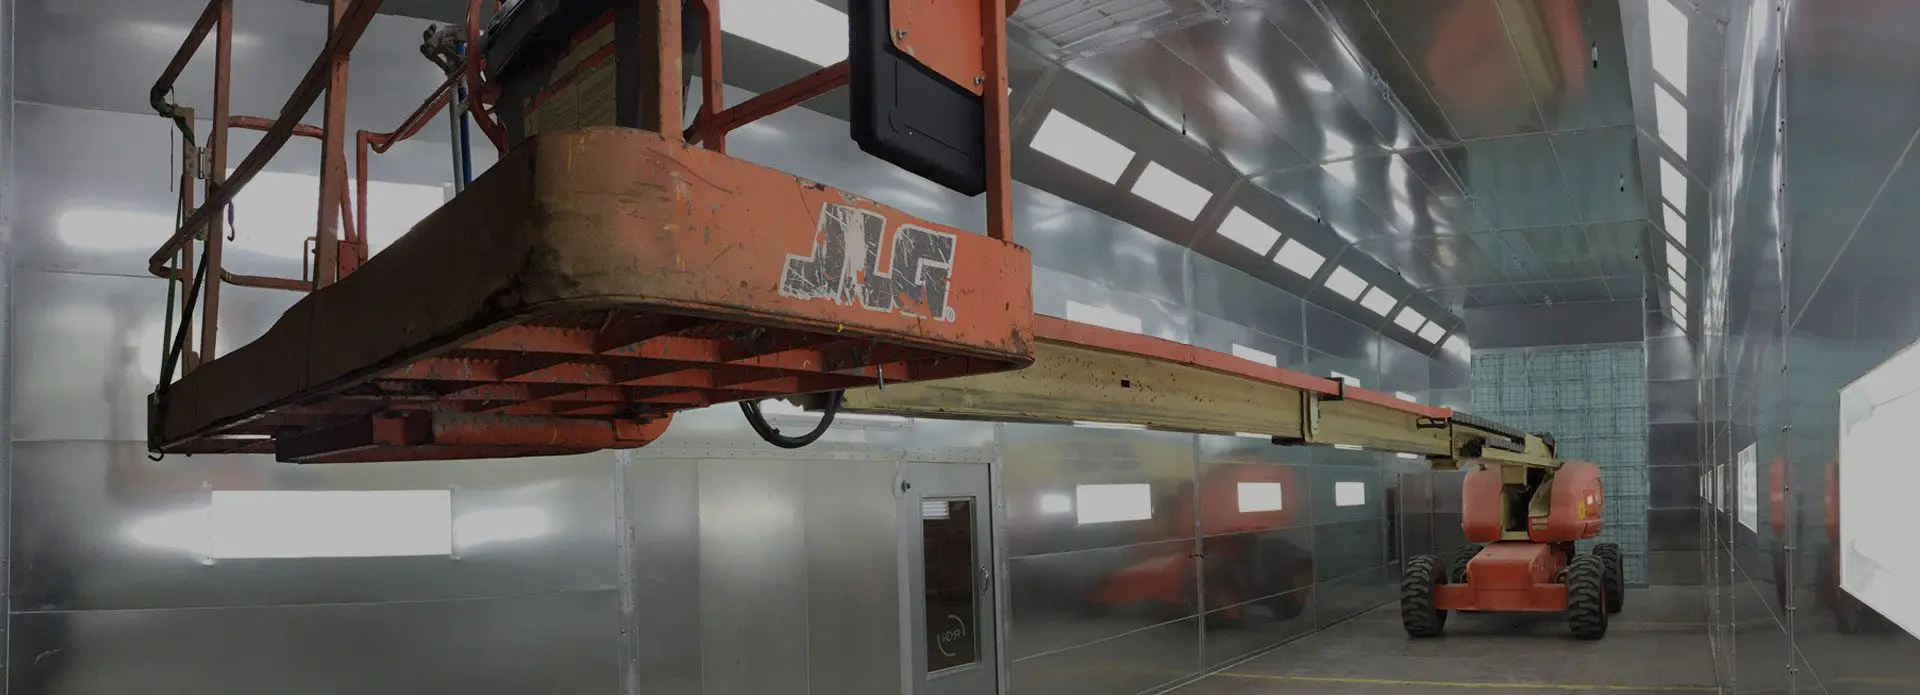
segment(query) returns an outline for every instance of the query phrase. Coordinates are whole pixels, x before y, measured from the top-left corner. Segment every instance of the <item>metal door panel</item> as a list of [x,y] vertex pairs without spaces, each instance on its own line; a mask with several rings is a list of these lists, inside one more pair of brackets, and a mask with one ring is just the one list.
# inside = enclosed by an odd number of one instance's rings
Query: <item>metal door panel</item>
[[905,553],[904,599],[907,606],[907,649],[909,653],[908,692],[918,695],[983,695],[999,691],[998,638],[994,591],[998,583],[992,541],[992,507],[988,464],[908,463],[901,478],[898,510]]

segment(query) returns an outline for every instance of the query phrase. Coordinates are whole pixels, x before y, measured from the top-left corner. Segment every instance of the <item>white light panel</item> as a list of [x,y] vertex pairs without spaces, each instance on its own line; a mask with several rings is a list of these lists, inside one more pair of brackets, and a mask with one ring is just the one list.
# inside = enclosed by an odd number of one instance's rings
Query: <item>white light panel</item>
[[1419,337],[1424,340],[1434,343],[1439,343],[1446,333],[1446,329],[1437,323],[1430,322],[1418,332]]
[[1133,151],[1093,129],[1055,110],[1049,113],[1031,143],[1032,149],[1109,183],[1115,183],[1130,164],[1134,155]]
[[1274,262],[1292,272],[1305,278],[1313,278],[1323,266],[1326,260],[1325,256],[1311,249],[1297,239],[1288,239],[1275,257]]
[[177,229],[171,216],[131,211],[84,208],[66,211],[59,216],[56,222],[56,235],[63,244],[76,250],[98,251],[155,250]]
[[1361,381],[1348,375],[1335,371],[1329,371],[1329,378],[1339,379],[1343,380],[1349,387],[1363,387]]
[[1660,183],[1663,199],[1683,213],[1687,202],[1688,182],[1684,174],[1670,162],[1661,157],[1660,162]]
[[1267,352],[1235,343],[1231,347],[1231,354],[1236,357],[1269,366],[1278,366],[1277,356]]
[[1683,95],[1687,92],[1688,49],[1689,21],[1686,15],[1668,0],[1648,0],[1649,14],[1649,29],[1652,61],[1655,71],[1669,82]]
[[1125,430],[1145,430],[1147,426],[1135,423],[1119,423],[1096,421],[1079,421],[1077,420],[1072,422],[1073,426],[1078,427],[1098,429]]
[[1666,229],[1672,239],[1672,244],[1685,248],[1687,233],[1686,221],[1682,215],[1670,205],[1662,203],[1662,207]]
[[1280,482],[1237,482],[1237,505],[1240,512],[1257,512],[1282,511],[1284,504],[1284,491]]
[[1152,518],[1151,487],[1147,484],[1092,484],[1076,486],[1074,505],[1078,524],[1087,524],[1144,520]]
[[1066,318],[1071,321],[1104,327],[1110,329],[1138,333],[1142,332],[1143,326],[1140,318],[1114,309],[1085,304],[1069,300],[1066,305]]
[[847,59],[849,50],[847,17],[843,12],[813,0],[731,0],[721,4],[720,25],[726,32],[798,57],[820,66],[832,65]]
[[1751,531],[1757,531],[1758,516],[1757,459],[1757,445],[1749,445],[1739,453],[1736,460],[1737,468],[1737,485],[1738,489],[1737,514],[1739,521]]
[[1666,259],[1668,266],[1670,270],[1678,273],[1684,278],[1687,273],[1687,264],[1686,259],[1682,251],[1676,246],[1670,243],[1667,248]]
[[1366,484],[1361,481],[1338,481],[1335,485],[1335,507],[1343,507],[1360,506],[1366,503]]
[[1218,230],[1220,235],[1252,251],[1264,255],[1270,252],[1281,237],[1279,232],[1240,208],[1233,208],[1223,220]]
[[1212,196],[1211,192],[1153,161],[1146,168],[1131,189],[1133,193],[1188,220],[1194,220]]
[[1337,294],[1350,300],[1355,300],[1369,287],[1367,283],[1350,271],[1342,267],[1336,267],[1326,282],[1326,286]]
[[1421,327],[1427,323],[1428,319],[1410,306],[1401,309],[1394,318],[1394,323],[1410,332],[1418,333]]
[[450,490],[316,491],[213,491],[207,513],[208,556],[215,559],[425,556],[451,554],[454,532]]
[[1913,508],[1913,491],[1920,488],[1920,468],[1912,464],[1911,432],[1920,424],[1920,399],[1910,396],[1920,388],[1920,351],[1910,345],[1841,390],[1839,409],[1840,440],[1838,464],[1839,512],[1841,587],[1916,637],[1920,635],[1920,554],[1914,553],[1907,511]]
[[1405,401],[1415,403],[1420,402],[1414,394],[1403,391],[1397,391],[1393,393],[1396,398]]
[[1687,143],[1688,117],[1686,108],[1670,93],[1663,89],[1654,89],[1656,112],[1656,127],[1661,139],[1683,159],[1688,156]]
[[1396,306],[1397,300],[1382,289],[1377,287],[1372,287],[1360,298],[1359,303],[1365,308],[1383,317]]

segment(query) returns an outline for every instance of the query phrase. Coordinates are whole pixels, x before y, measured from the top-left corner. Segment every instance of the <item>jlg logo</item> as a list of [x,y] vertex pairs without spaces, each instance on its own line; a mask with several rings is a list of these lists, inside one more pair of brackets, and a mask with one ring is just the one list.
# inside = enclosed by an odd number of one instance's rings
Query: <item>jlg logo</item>
[[956,319],[948,303],[949,283],[956,240],[954,235],[903,223],[886,235],[886,219],[874,212],[828,202],[823,207],[810,255],[788,255],[778,291],[781,295],[805,299],[829,299],[840,305],[858,304],[867,309],[952,322]]

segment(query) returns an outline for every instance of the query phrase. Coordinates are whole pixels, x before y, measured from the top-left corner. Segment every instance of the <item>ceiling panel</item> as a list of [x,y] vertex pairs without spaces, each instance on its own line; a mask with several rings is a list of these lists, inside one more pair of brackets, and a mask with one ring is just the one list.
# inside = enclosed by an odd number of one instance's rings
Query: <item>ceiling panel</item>
[[[1494,0],[1367,0],[1391,45],[1370,47],[1369,56],[1376,59],[1398,53],[1411,67],[1411,72],[1431,95],[1459,138],[1468,139],[1541,131],[1544,127],[1533,102],[1532,91]],[[1551,52],[1530,51],[1528,67],[1546,74],[1559,74]]]
[[1072,63],[1074,71],[1168,129],[1216,152],[1241,171],[1262,170],[1298,165],[1307,159],[1273,127],[1233,98],[1209,77],[1155,40],[1135,40]]

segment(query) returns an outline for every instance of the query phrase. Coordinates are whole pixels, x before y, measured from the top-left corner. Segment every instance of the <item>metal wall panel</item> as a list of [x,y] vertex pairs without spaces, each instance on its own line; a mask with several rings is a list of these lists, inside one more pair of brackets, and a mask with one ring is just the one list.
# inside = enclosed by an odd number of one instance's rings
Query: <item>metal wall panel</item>
[[783,460],[712,458],[700,462],[700,585],[702,681],[705,692],[808,693],[809,643],[789,636],[810,634],[808,603],[794,596],[796,587],[805,587],[808,576],[807,540],[802,467]]
[[620,532],[629,549],[623,560],[623,606],[628,606],[623,627],[632,642],[625,651],[625,683],[631,684],[629,692],[658,693],[662,695],[702,695],[701,602],[698,459],[641,457],[642,450],[621,452],[618,465],[625,512]]
[[[82,441],[16,442],[12,539],[20,560],[13,565],[14,610],[108,610],[374,603],[535,595],[560,592],[614,590],[617,586],[613,452],[559,458],[492,461],[485,465],[425,462],[358,466],[298,466],[253,456],[197,456],[148,461],[143,444]],[[455,537],[454,556],[243,560],[208,560],[203,520],[210,490],[390,490],[452,489]]]
[[1301,299],[1236,269],[1198,254],[1189,254],[1191,279],[1193,283],[1191,303],[1194,312],[1213,316],[1298,345],[1304,342],[1303,303]]
[[1017,659],[1012,666],[1012,692],[1016,695],[1048,695],[1056,693],[1142,693],[1199,674],[1198,618],[1188,618],[1084,646]]
[[[895,485],[898,463],[890,460],[813,460],[805,463],[805,535],[807,570],[803,584],[808,614],[808,692],[889,692],[898,688],[903,669],[901,643],[919,644],[918,636],[904,634],[897,616],[903,590],[899,581],[901,523]],[[790,595],[796,587],[785,588]]]
[[[1138,544],[1192,536],[1190,527],[1183,533],[1178,523],[1179,505],[1168,503],[1194,484],[1193,441],[1191,435],[1038,425],[1009,425],[1004,427],[1009,556],[1014,557]],[[1077,524],[1075,509],[1076,485],[1116,485],[1149,484],[1151,497],[1150,518],[1135,521]],[[1069,506],[1045,506],[1047,495],[1059,495]]]
[[607,590],[479,600],[135,611],[15,612],[8,676],[9,691],[50,695],[123,692],[191,692],[215,695],[248,695],[265,692],[323,695],[344,692],[385,693],[510,694],[552,691],[610,693],[621,691],[619,654],[611,646],[620,629],[617,591]]

